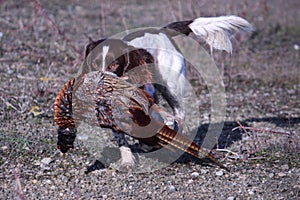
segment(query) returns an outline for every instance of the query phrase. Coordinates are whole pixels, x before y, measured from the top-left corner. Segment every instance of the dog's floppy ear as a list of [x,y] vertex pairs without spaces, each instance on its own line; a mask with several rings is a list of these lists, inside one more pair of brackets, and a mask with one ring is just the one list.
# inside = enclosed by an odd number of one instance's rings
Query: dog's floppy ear
[[95,41],[93,41],[89,36],[90,43],[86,46],[85,51],[85,59],[91,51],[98,45],[101,43],[106,40],[106,38]]
[[148,64],[152,64],[154,63],[154,59],[152,55],[149,52],[144,49],[140,49],[142,48],[138,49],[128,49],[127,53],[125,55],[124,53],[126,63],[124,67],[124,73],[127,72],[132,69],[140,66]]

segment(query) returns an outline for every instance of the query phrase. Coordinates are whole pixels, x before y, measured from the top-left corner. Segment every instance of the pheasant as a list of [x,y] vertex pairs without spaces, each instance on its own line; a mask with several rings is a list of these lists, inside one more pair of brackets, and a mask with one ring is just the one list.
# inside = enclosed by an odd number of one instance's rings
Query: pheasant
[[[155,104],[153,98],[144,90],[135,86],[127,81],[127,77],[117,77],[114,73],[108,72],[100,72],[90,72],[84,78],[90,80],[82,85],[85,95],[93,99],[96,118],[100,127],[109,129],[126,134],[148,145],[158,148],[164,147],[168,145],[186,152],[197,158],[202,158],[201,154],[208,158],[222,168],[230,171],[211,154],[203,149],[185,136],[175,131],[163,123],[161,115],[165,114],[162,108]],[[58,147],[63,152],[73,147],[73,143],[76,135],[76,125],[73,117],[72,100],[72,94],[75,81],[75,78],[71,78],[60,91],[56,99],[54,108],[55,110],[55,121],[60,129],[58,129],[59,139]]]

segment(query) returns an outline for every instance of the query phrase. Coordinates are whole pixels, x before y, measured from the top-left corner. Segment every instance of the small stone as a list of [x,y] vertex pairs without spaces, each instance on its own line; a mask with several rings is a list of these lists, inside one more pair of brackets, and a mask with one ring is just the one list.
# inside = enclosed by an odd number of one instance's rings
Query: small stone
[[[275,155],[277,157],[281,157],[281,153],[280,152],[276,152]],[[276,160],[279,162],[280,162],[280,160]]]
[[248,192],[250,195],[254,195],[254,191],[253,190],[249,190]]
[[42,171],[49,170],[50,169],[49,165],[52,160],[51,158],[43,158],[40,162],[40,166]]
[[32,183],[35,184],[38,182],[35,178],[33,181],[32,179]]
[[192,178],[196,178],[199,177],[200,174],[198,172],[194,172],[191,174]]
[[270,173],[268,176],[270,177],[268,178],[273,178],[274,177],[274,173]]
[[189,184],[193,183],[194,181],[191,179],[190,179],[186,182]]
[[298,51],[300,47],[298,46],[300,45],[294,44],[294,49]]
[[237,199],[233,196],[229,197],[228,196],[227,200],[233,200]]
[[223,171],[219,170],[221,171],[217,171],[216,174],[215,172],[216,176],[223,176],[224,172],[223,174]]
[[8,146],[3,146],[2,145],[1,150],[4,151],[8,150]]
[[44,157],[41,161],[41,164],[48,165],[49,165],[49,163],[53,160],[51,158],[47,157],[45,159]]
[[293,188],[296,189],[300,189],[300,185],[294,185]]
[[281,169],[287,171],[289,170],[289,165],[287,164],[285,164],[281,166]]
[[279,172],[278,175],[280,177],[286,176],[287,175],[283,172]]
[[172,193],[176,191],[176,190],[175,186],[171,185],[169,187],[169,192]]

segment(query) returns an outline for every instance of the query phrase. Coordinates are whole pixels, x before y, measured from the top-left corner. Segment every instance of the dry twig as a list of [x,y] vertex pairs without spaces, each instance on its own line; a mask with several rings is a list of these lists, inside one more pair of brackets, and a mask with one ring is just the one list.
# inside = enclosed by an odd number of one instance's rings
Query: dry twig
[[21,184],[19,176],[19,171],[17,167],[16,169],[15,167],[14,172],[16,187],[17,199],[24,200],[24,195],[23,193]]
[[255,131],[266,132],[277,134],[284,135],[290,135],[290,133],[279,131],[272,130],[264,128],[250,127],[243,126],[238,120],[237,122],[239,125],[240,126],[233,129],[231,130],[233,131],[237,129],[237,128],[241,128],[242,129],[247,133],[250,133],[247,130]]
[[49,20],[52,25],[54,28],[58,33],[68,44],[78,55],[83,56],[81,52],[75,45],[71,44],[71,40],[67,37],[66,36],[64,33],[59,27],[54,20],[50,18],[50,17],[44,9],[43,9],[39,0],[31,0],[34,2],[35,6],[39,12],[41,12],[44,17],[48,20]]
[[216,149],[216,151],[222,152],[226,152],[227,153],[225,157],[225,159],[228,158],[236,160],[240,159],[241,157],[238,153],[231,151],[227,149]]

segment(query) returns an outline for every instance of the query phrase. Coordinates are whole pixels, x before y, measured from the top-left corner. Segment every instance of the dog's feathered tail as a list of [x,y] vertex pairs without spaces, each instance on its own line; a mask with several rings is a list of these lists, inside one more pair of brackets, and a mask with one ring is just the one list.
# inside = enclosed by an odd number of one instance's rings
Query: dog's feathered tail
[[232,15],[232,16],[208,17],[200,17],[193,20],[185,21],[181,21],[172,23],[164,27],[165,28],[187,35],[192,32],[197,36],[203,39],[210,47],[212,52],[213,49],[224,50],[229,53],[232,53],[232,48],[231,39],[234,33],[242,31],[250,32],[254,30],[253,26],[246,20],[240,17]]

